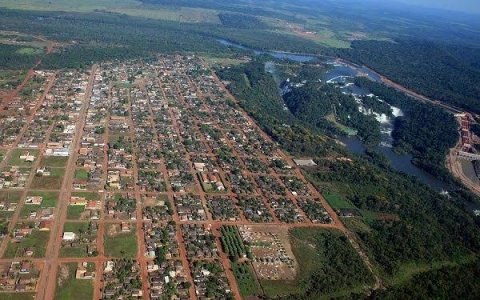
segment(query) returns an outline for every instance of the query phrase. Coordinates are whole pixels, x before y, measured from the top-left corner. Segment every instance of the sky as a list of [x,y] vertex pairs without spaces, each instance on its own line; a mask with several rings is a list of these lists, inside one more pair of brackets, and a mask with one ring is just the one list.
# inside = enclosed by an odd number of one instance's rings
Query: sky
[[453,10],[467,12],[471,13],[480,14],[480,0],[397,0],[397,2],[400,2],[429,7],[435,8],[439,8],[449,10]]

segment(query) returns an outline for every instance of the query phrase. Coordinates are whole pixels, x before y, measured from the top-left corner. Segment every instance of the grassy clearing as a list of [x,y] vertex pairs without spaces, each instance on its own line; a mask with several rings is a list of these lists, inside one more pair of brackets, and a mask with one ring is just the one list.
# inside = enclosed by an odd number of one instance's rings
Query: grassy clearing
[[71,232],[78,233],[87,232],[89,227],[89,223],[87,222],[83,222],[79,223],[75,222],[76,223],[71,222],[67,222],[64,226],[64,232]]
[[87,180],[89,177],[89,173],[84,169],[77,169],[75,172],[75,179],[82,180]]
[[48,242],[49,236],[49,232],[45,231],[33,230],[31,234],[25,237],[21,242],[17,243],[10,241],[4,254],[4,258],[9,258],[20,257],[24,256],[23,252],[25,248],[30,248],[34,251],[33,257],[37,258],[45,256],[45,250]]
[[45,156],[43,160],[43,165],[45,165],[46,167],[59,168],[65,168],[68,161],[68,157],[61,157],[49,156]]
[[47,11],[62,11],[85,12],[91,12],[95,10],[102,10],[139,17],[171,21],[193,23],[210,23],[221,24],[216,10],[199,8],[179,7],[171,8],[163,6],[145,5],[140,1],[136,0],[84,0],[80,1],[62,0],[49,1],[39,0],[1,0],[0,7],[15,9]]
[[104,247],[105,245],[105,255],[114,257],[123,258],[134,258],[137,253],[137,244],[135,232],[132,228],[131,232],[123,233],[110,234],[109,231],[112,231],[111,224],[106,230]]
[[247,263],[238,263],[234,262],[232,265],[232,269],[238,285],[239,287],[240,293],[243,298],[246,298],[250,296],[260,295],[262,292],[259,284],[254,274],[251,266]]
[[66,278],[62,278],[61,283],[57,280],[57,285],[55,297],[56,300],[81,299],[93,299],[93,284],[92,280],[76,279],[75,276],[77,265],[76,263],[70,263],[60,266],[65,269],[60,270],[58,274],[62,275],[62,271],[64,272],[68,269],[68,274]]
[[4,202],[13,203],[18,203],[21,197],[22,192],[18,191],[0,191],[0,201]]
[[1,299],[4,300],[31,300],[35,299],[35,293],[2,293],[1,295]]
[[338,194],[330,192],[328,192],[323,194],[323,195],[330,205],[335,209],[355,209],[356,207],[342,196]]
[[331,115],[328,115],[324,118],[331,122],[338,128],[342,131],[349,136],[353,136],[357,135],[358,131],[355,129],[344,125],[338,122],[333,114],[329,114]]
[[26,47],[24,47],[19,49],[15,52],[18,54],[24,55],[31,56],[41,55],[43,52],[43,50],[38,48]]
[[451,267],[475,261],[478,258],[475,256],[466,256],[458,258],[454,261],[440,261],[429,263],[411,263],[403,264],[400,268],[398,272],[396,272],[394,276],[388,277],[385,278],[385,282],[390,285],[400,285],[412,279],[417,274],[433,270],[437,270],[446,267]]
[[49,1],[39,0],[1,0],[0,7],[15,9],[31,10],[50,11],[64,11],[87,12],[97,9],[107,9],[122,6],[135,6],[140,4],[140,2],[135,0],[84,0],[80,1],[62,0]]
[[28,162],[20,158],[23,154],[27,152],[35,157],[35,160],[38,159],[39,153],[39,151],[35,149],[14,149],[11,154],[10,160],[8,161],[8,165],[10,166],[31,167],[33,164],[33,162]]
[[35,176],[31,184],[31,188],[36,189],[50,189],[48,190],[56,189],[60,189],[62,184],[65,171],[65,169],[61,168],[51,168],[50,171],[50,176],[41,176],[35,175]]
[[72,196],[79,197],[85,197],[86,200],[100,200],[100,195],[98,193],[92,192],[74,192],[73,191]]
[[46,192],[38,191],[28,192],[27,196],[40,196],[43,198],[40,206],[43,207],[55,207],[58,201],[59,197],[59,193],[57,192]]
[[247,62],[247,60],[243,59],[224,57],[207,56],[203,57],[208,64],[213,67],[220,66],[220,67],[236,65],[241,64]]
[[70,205],[67,209],[67,219],[73,220],[77,220],[80,219],[81,214],[85,211],[85,206],[76,205],[74,206]]
[[211,9],[193,8],[184,7],[174,8],[144,5],[140,6],[123,8],[117,8],[111,9],[111,11],[128,15],[153,19],[181,22],[190,23],[209,23],[220,24],[217,11]]

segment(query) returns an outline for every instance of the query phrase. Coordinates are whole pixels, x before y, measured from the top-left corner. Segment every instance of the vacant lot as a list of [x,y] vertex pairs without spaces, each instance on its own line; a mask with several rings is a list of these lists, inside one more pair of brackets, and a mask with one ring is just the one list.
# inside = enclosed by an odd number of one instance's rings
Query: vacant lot
[[70,264],[61,265],[59,271],[59,277],[57,280],[57,287],[55,297],[56,300],[81,299],[93,299],[93,284],[92,280],[80,279],[75,279],[75,274],[77,267],[77,263],[68,263]]
[[33,230],[31,234],[23,238],[21,242],[17,243],[12,241],[10,241],[4,254],[4,258],[25,257],[25,250],[30,248],[33,252],[33,257],[45,257],[45,250],[48,242],[49,236],[49,232],[45,231]]
[[31,184],[31,188],[34,189],[44,189],[53,190],[60,189],[63,181],[63,178],[65,171],[63,168],[53,168],[49,169],[50,173],[50,176],[44,176],[38,175],[36,174]]
[[89,177],[89,173],[84,169],[77,169],[75,172],[75,179],[83,180],[87,180]]
[[2,293],[1,295],[1,299],[4,300],[31,300],[35,299],[35,294],[33,293]]
[[59,157],[51,156],[47,156],[45,157],[44,157],[42,165],[46,165],[44,166],[49,167],[61,168],[66,167],[66,165],[68,161],[68,157]]
[[137,253],[137,243],[136,239],[135,230],[132,228],[130,232],[119,232],[120,229],[118,224],[108,226],[105,235],[105,246],[104,244],[105,251],[105,255],[114,257],[123,258],[134,258]]

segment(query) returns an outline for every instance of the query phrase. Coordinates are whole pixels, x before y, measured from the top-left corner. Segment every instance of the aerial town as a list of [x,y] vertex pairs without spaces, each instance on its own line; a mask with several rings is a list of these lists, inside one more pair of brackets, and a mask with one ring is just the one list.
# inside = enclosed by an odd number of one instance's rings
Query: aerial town
[[0,203],[2,227],[0,277],[0,293],[36,293],[38,299],[52,299],[61,288],[84,287],[91,289],[95,299],[239,299],[238,274],[254,274],[262,279],[277,280],[295,278],[297,264],[288,240],[287,229],[298,226],[336,227],[336,215],[319,193],[302,175],[298,166],[312,162],[293,159],[283,153],[238,105],[203,60],[194,56],[177,55],[145,61],[112,62],[93,66],[89,71],[36,71],[31,96],[18,96],[2,115],[0,137],[2,156],[0,180]]
[[208,299],[231,299],[240,297],[231,263],[240,258],[244,267],[255,268],[256,274],[265,279],[287,279],[295,276],[295,259],[289,245],[287,233],[291,226],[334,226],[333,212],[320,195],[302,176],[295,162],[279,150],[276,146],[239,107],[200,58],[185,56],[159,56],[158,60],[103,63],[88,71],[36,72],[32,97],[19,97],[8,107],[17,113],[3,113],[0,139],[2,148],[0,205],[2,225],[0,292],[17,293],[31,292],[49,300],[67,280],[89,281],[96,299],[118,299],[122,297],[153,299]]

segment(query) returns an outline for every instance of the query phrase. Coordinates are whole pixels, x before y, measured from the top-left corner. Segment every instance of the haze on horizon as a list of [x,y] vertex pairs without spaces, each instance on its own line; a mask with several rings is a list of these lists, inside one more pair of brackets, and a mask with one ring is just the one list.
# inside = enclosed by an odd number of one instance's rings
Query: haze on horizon
[[450,0],[395,0],[401,3],[405,3],[418,6],[455,11],[463,12],[467,13],[480,14],[480,2],[477,0],[454,0],[456,1]]

